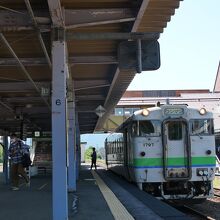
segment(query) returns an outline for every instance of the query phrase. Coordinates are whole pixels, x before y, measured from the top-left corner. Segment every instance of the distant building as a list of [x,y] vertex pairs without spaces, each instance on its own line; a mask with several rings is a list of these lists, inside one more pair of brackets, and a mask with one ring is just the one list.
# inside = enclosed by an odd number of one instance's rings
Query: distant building
[[219,62],[213,93],[209,89],[173,90],[157,90],[135,91],[126,91],[114,109],[111,115],[104,126],[106,131],[114,131],[118,126],[138,109],[146,108],[158,105],[158,104],[162,105],[167,103],[172,104],[186,104],[191,107],[200,108],[205,107],[209,111],[213,112],[214,118],[215,133],[220,133],[220,64]]

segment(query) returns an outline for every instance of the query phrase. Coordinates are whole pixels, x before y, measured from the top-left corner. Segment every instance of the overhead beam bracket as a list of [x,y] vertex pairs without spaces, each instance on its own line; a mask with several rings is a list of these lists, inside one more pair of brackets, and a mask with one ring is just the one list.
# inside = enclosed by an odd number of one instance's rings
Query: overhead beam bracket
[[59,42],[65,41],[66,36],[65,31],[65,29],[61,27],[56,27],[58,28],[53,28],[53,30],[52,37],[53,41],[61,41]]

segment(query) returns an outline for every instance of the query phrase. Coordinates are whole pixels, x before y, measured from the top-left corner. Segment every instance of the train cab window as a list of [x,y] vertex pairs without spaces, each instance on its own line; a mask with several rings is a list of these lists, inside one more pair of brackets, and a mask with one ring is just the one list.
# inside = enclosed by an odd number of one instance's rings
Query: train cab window
[[134,123],[133,121],[131,128],[132,136],[134,137],[138,135],[137,130],[137,121],[135,121]]
[[176,121],[172,121],[168,123],[168,136],[169,140],[181,140],[182,138],[182,122]]
[[212,135],[214,134],[214,130],[213,121],[212,119],[194,119],[196,120],[192,120],[190,121],[191,133],[193,135]]
[[160,134],[160,122],[155,120],[156,121],[151,121],[148,120],[144,121],[139,121],[139,135],[142,136],[159,136]]

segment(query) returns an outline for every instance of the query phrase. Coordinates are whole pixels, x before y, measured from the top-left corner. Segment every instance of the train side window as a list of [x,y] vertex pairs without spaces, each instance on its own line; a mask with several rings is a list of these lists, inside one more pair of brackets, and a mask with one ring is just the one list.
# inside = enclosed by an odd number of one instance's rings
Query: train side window
[[171,121],[173,122],[169,122],[168,125],[168,134],[169,140],[181,140],[182,138],[182,122],[176,121]]

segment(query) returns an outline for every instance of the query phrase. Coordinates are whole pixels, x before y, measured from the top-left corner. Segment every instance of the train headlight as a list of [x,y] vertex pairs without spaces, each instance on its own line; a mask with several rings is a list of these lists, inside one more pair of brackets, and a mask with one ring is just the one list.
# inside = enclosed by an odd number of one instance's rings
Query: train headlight
[[205,108],[201,108],[199,111],[199,112],[201,115],[205,115],[207,112]]
[[148,109],[143,109],[142,112],[143,117],[144,116],[148,116],[150,112],[149,111]]

